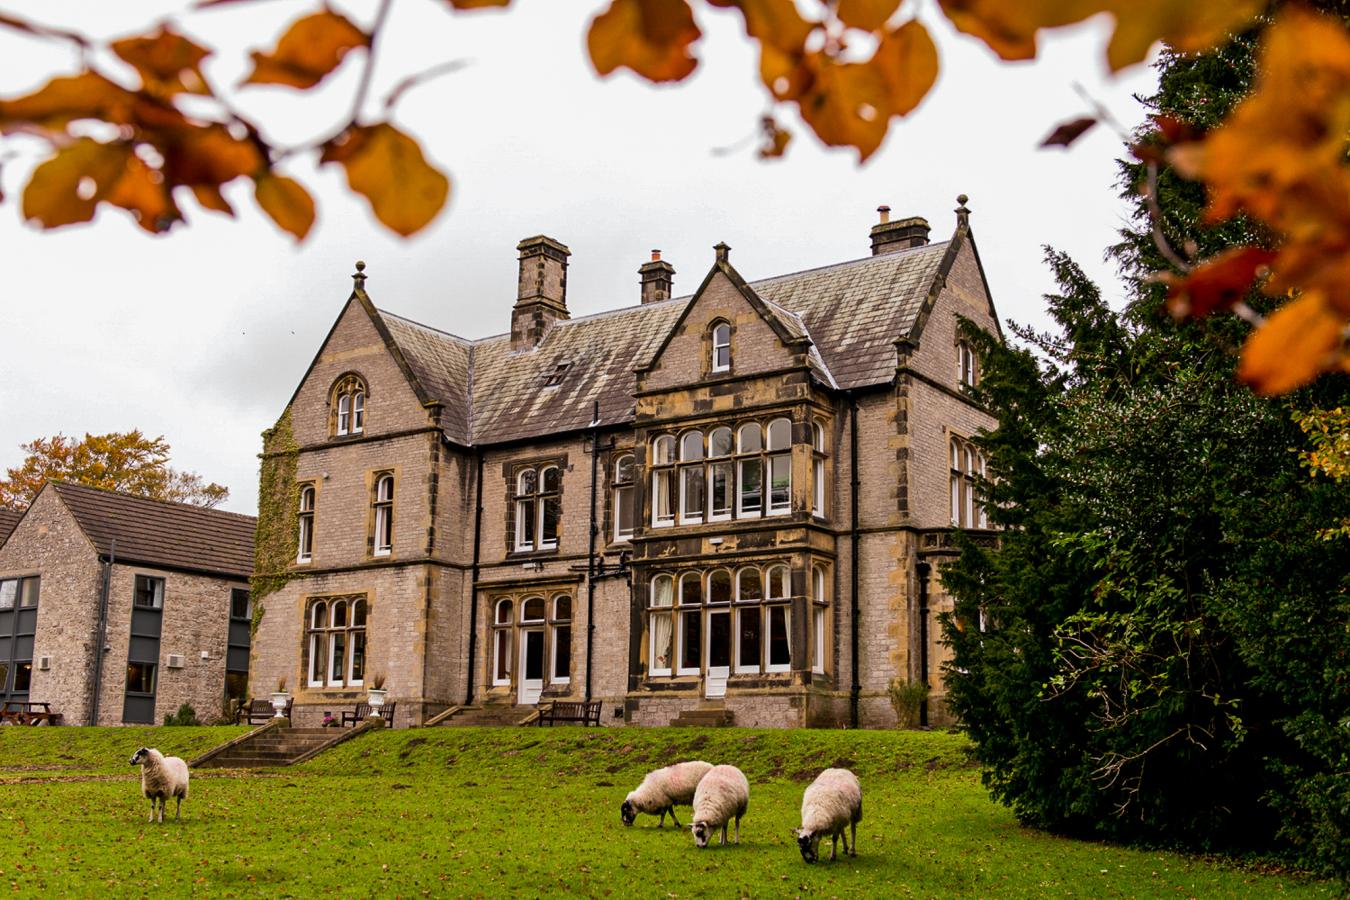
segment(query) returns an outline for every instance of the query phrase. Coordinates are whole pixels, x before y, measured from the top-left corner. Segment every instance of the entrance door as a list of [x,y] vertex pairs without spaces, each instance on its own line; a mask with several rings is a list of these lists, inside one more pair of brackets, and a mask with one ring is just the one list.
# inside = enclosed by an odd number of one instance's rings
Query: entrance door
[[544,652],[545,642],[544,629],[540,628],[522,629],[519,691],[518,702],[523,705],[533,705],[537,703],[542,691],[544,678]]
[[732,646],[731,611],[726,609],[708,611],[708,666],[705,681],[705,697],[710,698],[719,698],[725,696],[727,679],[730,673]]

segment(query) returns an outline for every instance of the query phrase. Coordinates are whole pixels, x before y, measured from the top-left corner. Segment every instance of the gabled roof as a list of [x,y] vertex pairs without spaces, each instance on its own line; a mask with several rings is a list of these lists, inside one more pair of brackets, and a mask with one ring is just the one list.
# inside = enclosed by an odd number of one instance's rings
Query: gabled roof
[[[354,292],[391,340],[418,393],[443,403],[442,424],[447,439],[462,445],[505,443],[583,429],[592,424],[594,404],[599,403],[598,424],[614,426],[634,418],[635,368],[648,363],[659,351],[692,302],[691,296],[556,322],[535,349],[513,352],[509,333],[471,341],[373,307],[363,289]],[[748,283],[721,260],[708,273],[726,272],[785,342],[805,349],[811,374],[823,384],[841,391],[888,383],[896,376],[896,340],[912,335],[942,285],[960,242],[969,236],[963,227],[954,239]],[[561,374],[556,385],[548,385],[549,376]]]
[[115,561],[195,571],[232,578],[247,579],[253,571],[255,518],[249,516],[184,504],[154,500],[68,483],[50,482],[42,490],[54,490],[101,556],[114,553]]
[[24,513],[20,510],[14,510],[6,508],[0,508],[0,546],[2,546],[22,518]]

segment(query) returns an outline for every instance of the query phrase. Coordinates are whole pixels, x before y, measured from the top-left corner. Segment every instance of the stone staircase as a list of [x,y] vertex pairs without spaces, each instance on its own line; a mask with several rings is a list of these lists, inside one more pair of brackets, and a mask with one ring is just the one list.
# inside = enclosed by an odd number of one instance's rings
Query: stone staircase
[[533,706],[516,706],[501,704],[489,704],[478,706],[460,706],[435,724],[441,726],[517,726],[533,720],[538,712]]
[[199,768],[257,768],[290,765],[334,744],[353,736],[353,729],[269,727],[257,730],[215,752],[193,761],[192,766]]
[[703,700],[697,708],[683,710],[677,717],[671,720],[670,725],[676,727],[727,727],[733,724],[733,712],[726,708],[724,700]]

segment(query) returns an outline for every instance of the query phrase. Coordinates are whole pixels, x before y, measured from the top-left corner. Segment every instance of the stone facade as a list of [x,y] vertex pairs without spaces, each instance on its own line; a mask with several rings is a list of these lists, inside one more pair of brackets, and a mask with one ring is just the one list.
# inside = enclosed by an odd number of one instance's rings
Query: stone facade
[[[12,676],[0,689],[5,698],[46,702],[70,724],[123,724],[137,575],[158,580],[161,585],[154,689],[142,709],[156,724],[188,702],[204,722],[219,718],[227,712],[226,670],[232,591],[248,591],[249,567],[234,573],[197,570],[171,546],[149,563],[120,555],[136,546],[130,539],[100,550],[91,535],[115,539],[120,522],[104,510],[123,507],[126,520],[153,532],[155,510],[205,522],[203,534],[212,534],[223,521],[238,535],[242,527],[251,541],[251,519],[63,485],[49,485],[41,491],[0,549],[0,582],[16,578],[37,578],[36,624],[30,655],[24,647],[17,652],[33,662],[28,691],[16,691]],[[100,630],[100,608],[106,597],[106,618]],[[96,668],[98,683],[97,715],[93,705]],[[101,666],[96,667],[96,646],[103,645]],[[85,503],[94,494],[98,509]]]
[[[995,422],[962,392],[957,318],[997,333],[998,325],[963,206],[951,241],[930,245],[922,218],[888,224],[872,258],[748,284],[735,272],[725,245],[695,295],[668,301],[646,286],[639,307],[578,319],[566,317],[566,246],[542,236],[520,243],[521,275],[510,335],[469,342],[376,309],[357,275],[357,287],[288,406],[296,440],[294,480],[314,498],[313,509],[277,508],[270,514],[309,523],[276,530],[313,544],[282,572],[259,573],[261,617],[253,645],[254,694],[284,678],[293,690],[300,725],[361,701],[374,674],[384,675],[399,725],[414,725],[450,706],[489,703],[522,705],[583,698],[603,701],[603,724],[660,725],[715,698],[740,725],[772,727],[891,725],[888,682],[923,677],[920,562],[928,561],[926,624],[931,721],[944,722],[938,614],[951,608],[934,565],[949,555],[953,519],[950,447]],[[335,390],[354,376],[364,390],[364,421],[338,425]],[[381,552],[380,478],[392,477],[391,548]],[[681,591],[698,577],[698,620],[680,607]],[[632,502],[632,534],[619,535],[620,504]],[[677,457],[690,434],[697,437],[699,462]],[[663,261],[659,274],[666,291],[675,269]],[[663,438],[676,443],[675,459],[664,461]],[[723,449],[721,430],[737,437],[735,450]]]

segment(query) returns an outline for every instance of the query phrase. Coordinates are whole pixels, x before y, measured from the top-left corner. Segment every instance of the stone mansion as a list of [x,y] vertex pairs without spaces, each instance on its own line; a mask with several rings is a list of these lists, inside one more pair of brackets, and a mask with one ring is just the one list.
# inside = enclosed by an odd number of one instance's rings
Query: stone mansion
[[886,688],[892,678],[930,681],[932,720],[945,719],[937,614],[952,608],[935,573],[954,529],[986,526],[974,489],[984,463],[966,439],[996,423],[963,389],[977,378],[975,356],[960,334],[960,318],[997,334],[999,327],[962,196],[950,240],[933,243],[923,217],[891,220],[884,206],[865,258],[747,283],[723,243],[692,296],[673,297],[674,268],[656,252],[640,268],[640,304],[575,319],[568,314],[568,247],[544,235],[522,240],[510,333],[471,341],[375,307],[358,262],[354,290],[264,445],[250,692],[262,697],[284,678],[301,726],[362,699],[378,675],[401,724],[417,724],[455,705],[528,707],[555,699],[601,699],[604,724],[666,725],[687,711],[713,706],[742,726],[884,726],[895,721]]

